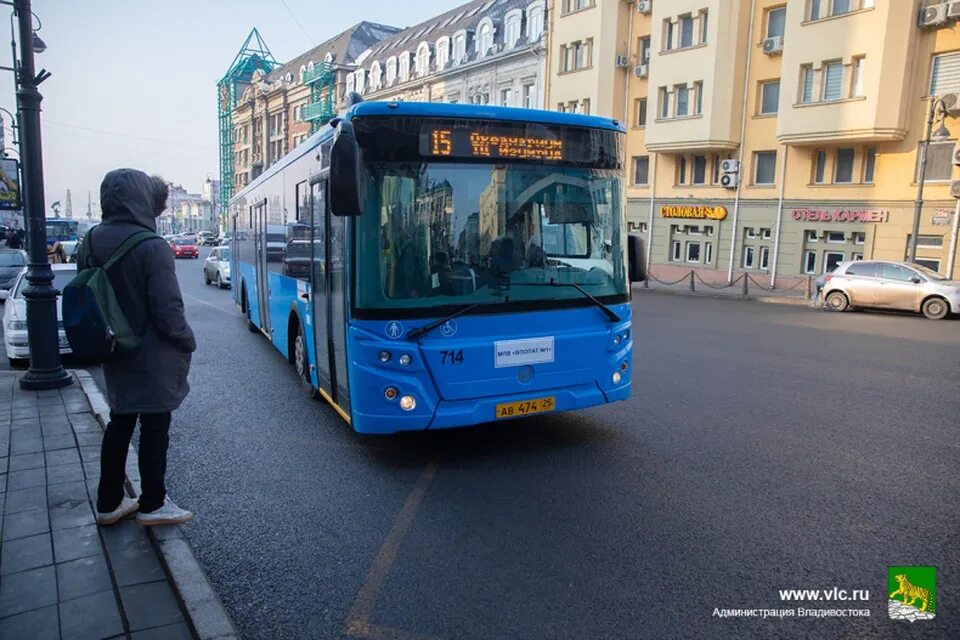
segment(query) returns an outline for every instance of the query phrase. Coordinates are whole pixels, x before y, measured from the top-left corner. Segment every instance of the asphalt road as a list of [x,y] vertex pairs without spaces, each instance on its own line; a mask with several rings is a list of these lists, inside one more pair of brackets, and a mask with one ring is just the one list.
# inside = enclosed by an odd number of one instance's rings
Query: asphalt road
[[[864,313],[833,314],[804,308],[639,292],[634,296],[635,386],[630,401],[596,409],[464,430],[377,438],[355,436],[327,405],[306,399],[286,361],[259,334],[250,334],[226,292],[203,286],[200,261],[177,262],[188,315],[199,341],[190,376],[192,392],[174,418],[167,487],[178,503],[198,513],[185,532],[244,638],[523,639],[684,638],[960,638],[960,444],[960,320],[933,322],[914,316]],[[781,603],[779,589],[831,589],[869,589],[868,603],[843,603],[840,608],[869,608],[870,618],[720,619],[714,609],[792,608],[802,603]],[[895,622],[887,619],[887,565],[935,564],[939,569],[938,617],[932,622]],[[806,608],[838,608],[823,601]]]

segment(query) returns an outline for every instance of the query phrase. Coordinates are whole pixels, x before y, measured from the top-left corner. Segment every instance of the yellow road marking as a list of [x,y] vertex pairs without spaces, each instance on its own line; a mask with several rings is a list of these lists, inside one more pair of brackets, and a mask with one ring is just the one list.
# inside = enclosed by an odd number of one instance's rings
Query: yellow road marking
[[393,526],[382,546],[348,615],[346,623],[346,632],[351,635],[368,638],[372,640],[407,640],[422,639],[427,637],[373,624],[367,622],[375,606],[378,595],[396,559],[399,548],[412,523],[419,506],[437,471],[438,463],[429,463],[424,469],[395,519]]

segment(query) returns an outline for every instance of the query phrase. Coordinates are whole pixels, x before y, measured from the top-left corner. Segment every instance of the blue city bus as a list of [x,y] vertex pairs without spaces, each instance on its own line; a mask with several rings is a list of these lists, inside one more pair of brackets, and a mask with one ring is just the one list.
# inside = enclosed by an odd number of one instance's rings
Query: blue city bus
[[385,433],[464,426],[600,405],[628,398],[633,367],[629,274],[626,245],[623,180],[623,126],[608,118],[520,109],[457,104],[358,102],[244,187],[231,199],[233,295],[251,330],[265,335],[293,366],[307,394],[325,399],[358,433]]
[[79,240],[79,234],[80,224],[79,220],[62,218],[46,218],[45,222],[47,243],[51,245],[56,242],[75,241]]

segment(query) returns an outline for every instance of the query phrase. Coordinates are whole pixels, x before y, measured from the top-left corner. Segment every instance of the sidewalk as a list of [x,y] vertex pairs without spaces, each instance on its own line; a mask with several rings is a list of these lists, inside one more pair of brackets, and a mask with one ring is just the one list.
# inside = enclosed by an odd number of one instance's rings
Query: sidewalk
[[768,283],[763,283],[763,288],[754,284],[752,279],[748,283],[746,296],[744,292],[742,279],[731,286],[727,286],[705,283],[698,278],[694,279],[694,291],[690,287],[690,278],[686,277],[680,282],[666,283],[650,278],[641,283],[633,283],[632,288],[633,292],[650,292],[707,297],[722,299],[731,299],[778,304],[803,305],[811,305],[810,300],[806,296],[806,287],[802,285],[789,289],[778,289],[770,290]]
[[[0,373],[0,616],[0,638],[66,639],[77,638],[189,639],[199,637],[229,637],[234,634],[228,619],[221,633],[197,633],[198,626],[191,616],[191,602],[182,595],[195,585],[178,583],[162,545],[166,539],[187,546],[178,527],[163,527],[151,532],[129,519],[109,527],[96,527],[93,507],[97,488],[102,427],[84,389],[91,390],[92,381],[84,371],[74,375],[86,379],[61,390],[33,392],[19,389],[17,373],[5,372]],[[137,467],[132,450],[127,463],[131,483],[137,481],[130,470]]]

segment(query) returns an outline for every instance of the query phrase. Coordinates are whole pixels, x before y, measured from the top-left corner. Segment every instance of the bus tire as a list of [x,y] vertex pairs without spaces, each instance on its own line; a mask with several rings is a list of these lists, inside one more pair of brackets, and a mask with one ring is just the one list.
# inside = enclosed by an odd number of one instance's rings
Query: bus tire
[[294,341],[292,359],[296,373],[301,385],[311,399],[318,400],[320,395],[317,389],[313,387],[309,373],[309,359],[305,335],[302,326],[299,321],[296,321],[296,326],[297,332]]

